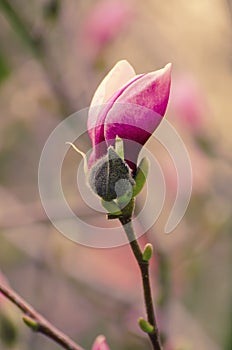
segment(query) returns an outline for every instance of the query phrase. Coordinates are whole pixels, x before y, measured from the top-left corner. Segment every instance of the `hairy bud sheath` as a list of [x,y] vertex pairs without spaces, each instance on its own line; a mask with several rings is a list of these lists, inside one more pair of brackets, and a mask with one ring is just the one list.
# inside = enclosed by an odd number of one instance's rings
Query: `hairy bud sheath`
[[126,163],[123,160],[115,151],[112,147],[109,147],[107,155],[100,159],[91,167],[89,177],[89,183],[94,192],[106,201],[111,201],[124,195],[128,193],[132,193],[132,187],[135,183],[131,175],[130,170]]

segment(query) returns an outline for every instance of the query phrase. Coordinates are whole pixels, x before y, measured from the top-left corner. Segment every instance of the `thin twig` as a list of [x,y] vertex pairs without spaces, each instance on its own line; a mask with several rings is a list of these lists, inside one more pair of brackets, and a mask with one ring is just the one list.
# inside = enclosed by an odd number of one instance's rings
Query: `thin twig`
[[150,283],[149,270],[149,262],[144,260],[143,259],[143,254],[139,245],[136,239],[132,225],[131,220],[126,219],[125,221],[123,217],[119,218],[122,225],[128,238],[131,248],[136,259],[138,263],[140,269],[143,285],[144,298],[148,322],[154,327],[154,331],[148,334],[152,344],[154,350],[162,350],[159,338],[159,334],[156,320],[155,315],[153,303]]
[[23,318],[24,322],[33,330],[46,336],[51,339],[55,342],[60,345],[65,349],[70,350],[85,350],[77,344],[66,335],[49,322],[11,288],[8,286],[0,284],[0,291],[3,295],[20,309],[25,315]]

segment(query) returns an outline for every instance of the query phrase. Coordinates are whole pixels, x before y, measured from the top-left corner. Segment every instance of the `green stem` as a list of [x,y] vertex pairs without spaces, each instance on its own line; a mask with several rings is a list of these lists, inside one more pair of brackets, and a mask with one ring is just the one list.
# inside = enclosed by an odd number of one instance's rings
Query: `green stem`
[[119,219],[124,229],[129,241],[131,248],[139,266],[141,274],[143,286],[144,298],[148,322],[154,327],[154,332],[148,334],[154,350],[162,350],[159,338],[159,334],[156,320],[155,315],[152,297],[149,272],[149,262],[143,260],[143,254],[135,236],[131,221],[131,219],[123,217],[120,217]]

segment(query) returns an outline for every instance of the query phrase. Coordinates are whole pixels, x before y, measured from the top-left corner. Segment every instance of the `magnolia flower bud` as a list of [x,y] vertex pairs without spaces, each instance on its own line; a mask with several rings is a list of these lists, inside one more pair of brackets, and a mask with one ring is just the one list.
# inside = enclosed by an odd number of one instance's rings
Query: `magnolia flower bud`
[[89,183],[94,192],[106,201],[110,201],[128,194],[132,196],[133,191],[132,187],[135,183],[131,175],[130,170],[128,166],[124,161],[115,151],[112,147],[109,147],[107,155],[98,160],[90,169],[89,176]]
[[[163,69],[156,71],[137,75],[131,65],[127,61],[123,60],[117,63],[104,79],[97,89],[91,103],[88,116],[88,132],[93,146],[91,155],[88,162],[89,168],[99,159],[105,155],[107,146],[114,145],[117,136],[126,141],[124,151],[124,158],[135,175],[138,156],[141,149],[159,125],[165,113],[167,106],[169,97],[171,78],[171,64],[166,65]],[[131,146],[133,141],[135,147]],[[101,145],[106,147],[99,147]]]

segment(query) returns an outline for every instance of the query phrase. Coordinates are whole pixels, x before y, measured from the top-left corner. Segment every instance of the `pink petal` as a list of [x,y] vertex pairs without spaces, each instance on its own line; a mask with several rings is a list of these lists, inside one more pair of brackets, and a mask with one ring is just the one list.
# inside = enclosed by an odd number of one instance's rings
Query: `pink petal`
[[[137,157],[142,145],[145,144],[148,139],[157,127],[165,113],[169,97],[171,77],[171,64],[167,64],[163,69],[146,74],[135,76],[118,90],[109,100],[105,105],[98,107],[92,107],[89,114],[88,125],[88,130],[93,146],[93,150],[89,162],[89,167],[99,158],[106,153],[106,149],[110,144],[114,144],[115,137],[118,135],[123,139],[127,139],[134,142],[134,144],[127,143],[126,148],[126,158],[133,171],[136,167]],[[100,89],[104,90],[106,83],[114,76],[109,74],[103,83]],[[95,95],[101,95],[98,91]],[[96,97],[92,100],[99,100]]]
[[88,123],[88,132],[94,149],[89,161],[89,166],[96,160],[106,153],[107,146],[104,141],[105,141],[104,130],[105,120],[109,111],[113,106],[115,102],[118,98],[127,88],[129,86],[135,82],[135,81],[140,79],[144,75],[137,75],[133,78],[126,84],[118,90],[108,102],[108,103],[101,106],[92,106],[89,112]]
[[117,102],[122,103],[130,103],[135,104],[146,107],[163,116],[164,116],[169,98],[171,78],[171,64],[167,64],[163,69],[143,75],[141,79],[137,80],[132,84],[127,87],[117,100]]
[[[150,128],[155,129],[158,125],[162,118],[161,116],[149,109],[137,105],[131,104],[123,104],[115,103],[112,110],[112,114],[114,113],[123,121],[119,123],[115,122],[109,123],[105,125],[105,132],[107,140],[107,145],[114,145],[114,143],[116,136],[121,137],[124,141],[124,155],[127,162],[131,169],[135,171],[136,167],[137,159],[139,153],[142,147],[146,142],[151,135]],[[142,128],[144,121],[150,121],[150,124],[146,123]]]
[[[115,65],[105,77],[100,84],[97,89],[93,97],[91,102],[90,107],[96,106],[100,106],[107,102],[108,100],[130,80],[136,76],[135,72],[133,68],[129,63],[129,62],[125,60],[121,60],[115,64]],[[93,122],[95,122],[97,118],[93,118]],[[90,119],[87,123],[91,123]]]
[[[135,72],[132,66],[125,60],[121,60],[113,67],[100,84],[97,89],[95,93],[91,102],[89,112],[87,124],[89,135],[91,139],[93,147],[104,141],[104,125],[105,117],[107,113],[107,107],[111,107],[111,105],[107,106],[105,104],[114,94],[121,90],[122,87],[129,81],[135,77]],[[97,154],[104,153],[104,146],[102,146],[102,151],[98,150]],[[95,157],[92,156],[94,162]],[[114,101],[112,99],[112,104]]]
[[171,66],[169,63],[165,68],[155,72],[144,75],[127,86],[114,102],[108,112],[105,121],[104,135],[107,145],[114,144],[114,140],[117,135],[123,139],[134,141],[133,143],[129,142],[126,143],[125,156],[130,166],[134,171],[136,165],[137,157],[142,145],[144,145],[148,139],[158,126],[166,110],[170,91],[171,71]]
[[110,350],[110,349],[107,343],[106,344],[106,340],[104,336],[103,335],[99,335],[96,339],[93,345],[91,350]]

